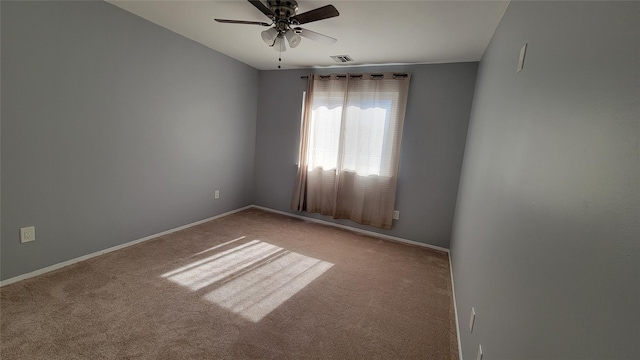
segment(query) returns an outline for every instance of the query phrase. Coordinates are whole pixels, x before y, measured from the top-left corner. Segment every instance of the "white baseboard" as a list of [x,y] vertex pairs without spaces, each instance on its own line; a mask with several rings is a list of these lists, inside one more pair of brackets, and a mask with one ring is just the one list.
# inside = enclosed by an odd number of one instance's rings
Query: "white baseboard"
[[392,241],[404,243],[437,250],[449,253],[449,249],[420,242],[414,241],[392,236],[371,231],[364,230],[340,224],[303,216],[281,211],[257,205],[252,205],[251,207],[275,213],[300,219],[307,221],[340,228],[370,236]]
[[85,260],[134,245],[150,240],[191,227],[213,220],[227,216],[231,214],[251,208],[252,206],[250,205],[208,218],[181,226],[165,231],[109,248],[86,255],[72,259],[40,269],[21,275],[1,281],[0,282],[0,287],[30,278],[62,268]]
[[451,259],[451,255],[449,252],[449,256],[450,272],[451,278],[452,294],[454,310],[456,327],[457,334],[457,338],[459,353],[459,360],[463,360],[461,344],[460,329],[459,324],[458,309],[456,301],[455,290],[452,261]]

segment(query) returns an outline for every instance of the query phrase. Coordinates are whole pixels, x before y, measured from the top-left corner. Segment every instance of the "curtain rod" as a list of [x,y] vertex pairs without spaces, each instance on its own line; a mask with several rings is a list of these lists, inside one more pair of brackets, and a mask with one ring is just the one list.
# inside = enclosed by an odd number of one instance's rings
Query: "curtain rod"
[[[406,77],[409,75],[405,73],[394,73],[393,76],[396,77]],[[380,77],[384,76],[384,74],[371,74],[372,77]],[[336,77],[340,78],[344,78],[348,75],[339,75]],[[352,79],[354,77],[362,77],[362,75],[351,75]],[[301,76],[301,79],[308,79],[308,76]]]

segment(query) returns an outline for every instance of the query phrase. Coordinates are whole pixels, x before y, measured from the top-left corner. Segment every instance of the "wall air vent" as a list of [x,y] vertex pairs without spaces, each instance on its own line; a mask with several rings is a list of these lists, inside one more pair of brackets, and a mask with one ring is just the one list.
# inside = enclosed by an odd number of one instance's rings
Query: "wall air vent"
[[335,62],[342,63],[351,62],[354,60],[348,55],[336,55],[334,56],[330,56]]

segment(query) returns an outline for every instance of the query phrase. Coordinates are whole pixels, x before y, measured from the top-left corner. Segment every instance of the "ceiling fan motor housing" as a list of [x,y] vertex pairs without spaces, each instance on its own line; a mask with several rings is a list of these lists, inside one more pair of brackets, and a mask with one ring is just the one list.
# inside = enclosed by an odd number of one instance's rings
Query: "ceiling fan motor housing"
[[267,3],[269,8],[275,13],[276,17],[276,21],[280,19],[287,19],[292,16],[296,15],[298,9],[298,5],[296,1],[292,0],[268,0]]

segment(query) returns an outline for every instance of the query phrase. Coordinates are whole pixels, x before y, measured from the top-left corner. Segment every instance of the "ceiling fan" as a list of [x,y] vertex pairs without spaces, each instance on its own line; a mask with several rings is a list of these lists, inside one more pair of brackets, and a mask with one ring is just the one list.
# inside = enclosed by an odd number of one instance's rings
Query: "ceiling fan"
[[333,5],[328,5],[296,15],[299,6],[295,0],[267,0],[267,7],[262,1],[256,0],[247,0],[254,6],[270,19],[271,23],[252,21],[217,19],[214,20],[221,23],[256,25],[270,27],[268,30],[263,31],[261,35],[264,42],[275,50],[281,52],[286,51],[285,38],[286,38],[291,48],[298,46],[302,37],[327,44],[331,44],[336,43],[337,39],[306,29],[299,27],[300,25],[333,17],[339,16],[339,13]]

